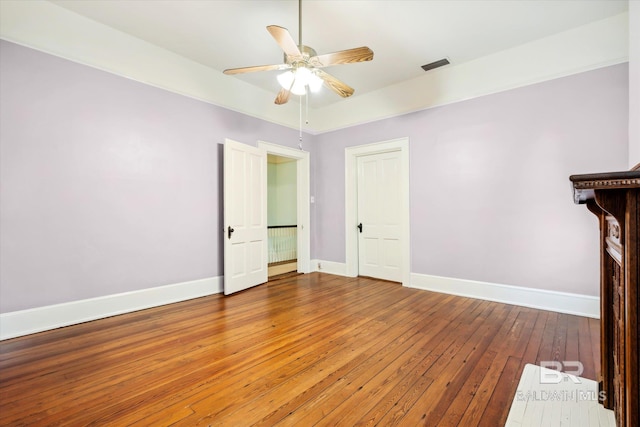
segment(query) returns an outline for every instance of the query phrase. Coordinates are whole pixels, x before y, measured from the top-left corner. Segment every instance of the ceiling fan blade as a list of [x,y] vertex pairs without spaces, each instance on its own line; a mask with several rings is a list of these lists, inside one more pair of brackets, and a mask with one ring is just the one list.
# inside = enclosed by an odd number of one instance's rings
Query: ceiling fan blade
[[301,57],[302,55],[296,43],[286,28],[274,25],[271,25],[266,27],[269,32],[288,57]]
[[224,70],[223,73],[229,75],[261,71],[280,70],[290,69],[292,67],[288,64],[277,64],[273,65],[268,65],[245,67],[229,69]]
[[371,61],[373,58],[374,53],[369,47],[360,47],[341,51],[317,56],[310,58],[309,63],[316,67],[325,67],[335,65],[360,62]]
[[287,103],[290,97],[291,92],[290,91],[283,88],[282,88],[277,95],[277,96],[274,102],[275,104],[280,105]]
[[333,76],[319,69],[315,69],[318,77],[322,78],[327,86],[339,95],[345,98],[350,96],[354,93],[354,89],[350,87],[344,83]]

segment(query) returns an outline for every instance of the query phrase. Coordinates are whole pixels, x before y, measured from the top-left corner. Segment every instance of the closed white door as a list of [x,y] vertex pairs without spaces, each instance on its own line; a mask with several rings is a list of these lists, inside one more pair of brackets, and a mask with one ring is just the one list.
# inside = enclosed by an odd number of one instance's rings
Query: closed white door
[[268,281],[267,260],[267,163],[265,150],[226,139],[224,146],[224,245],[224,292],[227,295]]
[[357,158],[357,190],[359,275],[368,276],[398,282],[402,282],[402,249],[401,238],[402,234],[401,213],[401,163],[399,151],[362,156]]

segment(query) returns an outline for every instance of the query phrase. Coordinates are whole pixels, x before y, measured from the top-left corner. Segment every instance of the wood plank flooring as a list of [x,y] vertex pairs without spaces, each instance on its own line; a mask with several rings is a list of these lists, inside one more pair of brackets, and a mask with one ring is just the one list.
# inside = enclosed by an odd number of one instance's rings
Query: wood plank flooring
[[238,426],[385,425],[503,426],[525,364],[547,360],[580,360],[586,368],[581,376],[595,380],[599,361],[598,320],[406,288],[397,284],[366,278],[347,278],[320,273],[283,278],[231,296],[215,295],[0,342],[0,425],[221,425]]
[[297,259],[292,261],[287,261],[269,264],[268,267],[268,276],[270,280],[276,276],[297,271]]

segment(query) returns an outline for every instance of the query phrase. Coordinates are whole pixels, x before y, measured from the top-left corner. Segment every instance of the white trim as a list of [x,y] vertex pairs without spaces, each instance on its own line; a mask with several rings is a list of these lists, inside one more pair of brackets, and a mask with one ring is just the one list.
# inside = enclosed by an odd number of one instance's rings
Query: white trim
[[0,340],[7,339],[99,319],[182,301],[197,298],[222,292],[222,276],[209,278],[116,294],[47,306],[0,314]]
[[312,268],[312,272],[319,272],[348,277],[347,272],[346,264],[344,263],[329,261],[315,259],[311,261]]
[[539,289],[445,277],[412,273],[409,287],[424,290],[510,304],[551,311],[595,318],[600,318],[600,301],[599,297],[584,295]]
[[258,147],[265,149],[267,153],[284,157],[296,159],[297,167],[297,207],[298,239],[297,244],[298,272],[303,273],[307,273],[311,272],[310,259],[310,175],[309,154],[308,152],[258,140]]
[[350,277],[358,276],[358,249],[357,244],[358,238],[356,229],[357,219],[357,157],[395,151],[400,151],[401,165],[401,204],[402,228],[401,232],[402,240],[402,285],[408,285],[411,279],[410,260],[410,232],[409,187],[410,180],[409,165],[409,139],[405,137],[393,140],[345,148],[345,233],[346,275]]

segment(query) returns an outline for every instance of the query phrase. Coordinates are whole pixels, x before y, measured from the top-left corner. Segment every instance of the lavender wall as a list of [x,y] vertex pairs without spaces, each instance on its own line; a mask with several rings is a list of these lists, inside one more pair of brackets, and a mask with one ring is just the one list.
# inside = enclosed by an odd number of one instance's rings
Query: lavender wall
[[259,139],[294,147],[299,142],[296,131],[165,91],[10,43],[0,41],[0,313],[222,275],[221,148],[225,137],[254,144]]
[[627,169],[628,72],[626,63],[484,97],[316,136],[316,220],[315,257],[330,261],[345,262],[344,209],[344,147],[406,137],[410,138],[411,256],[411,272],[592,295],[598,295],[598,244],[596,219],[586,208],[573,205],[568,178],[570,174]]
[[[222,275],[221,144],[226,137],[253,144],[259,139],[295,147],[298,132],[19,46],[1,40],[0,49],[0,313]],[[584,208],[572,205],[567,176],[573,173],[625,169],[627,164],[628,84],[625,64],[317,136],[306,135],[305,148],[311,152],[311,194],[317,197],[311,211],[312,258],[344,262],[344,147],[409,136],[411,148],[412,272],[590,294],[597,294],[597,246],[595,220]]]

